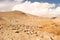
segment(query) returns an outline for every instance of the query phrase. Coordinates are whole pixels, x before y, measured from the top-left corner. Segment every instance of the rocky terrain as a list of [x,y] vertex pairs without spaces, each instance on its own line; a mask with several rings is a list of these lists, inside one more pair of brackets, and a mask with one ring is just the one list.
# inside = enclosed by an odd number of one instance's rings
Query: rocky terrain
[[45,18],[32,15],[23,13],[24,12],[16,11],[12,11],[10,12],[0,12],[0,40],[60,40],[60,17],[56,18]]

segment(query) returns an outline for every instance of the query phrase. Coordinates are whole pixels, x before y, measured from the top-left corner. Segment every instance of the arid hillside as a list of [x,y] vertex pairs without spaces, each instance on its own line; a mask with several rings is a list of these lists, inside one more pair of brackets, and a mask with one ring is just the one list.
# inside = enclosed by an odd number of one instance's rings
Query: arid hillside
[[12,11],[10,12],[0,12],[0,40],[60,40],[60,17],[56,18],[46,18],[45,16],[45,18],[32,15],[25,13],[24,13],[20,11]]

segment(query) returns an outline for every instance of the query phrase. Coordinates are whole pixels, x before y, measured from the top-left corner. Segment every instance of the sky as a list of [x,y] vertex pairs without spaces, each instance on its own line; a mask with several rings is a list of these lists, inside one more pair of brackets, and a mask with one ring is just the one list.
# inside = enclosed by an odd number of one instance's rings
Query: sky
[[[0,11],[8,10],[6,11],[10,10],[11,10],[11,9],[13,6],[22,2],[25,2],[27,0],[0,0]],[[44,3],[45,2],[57,4],[59,7],[60,3],[60,0],[29,0],[27,1],[36,2],[43,2]]]
[[35,1],[38,2],[46,2],[51,3],[60,4],[60,0],[28,0],[33,2]]
[[34,15],[38,16],[47,17],[59,17],[60,15],[60,0],[0,0],[0,11],[12,11],[16,10],[20,11]]
[[7,11],[11,10],[12,7],[17,4],[21,2],[22,0],[20,2],[16,0],[0,0],[0,11]]

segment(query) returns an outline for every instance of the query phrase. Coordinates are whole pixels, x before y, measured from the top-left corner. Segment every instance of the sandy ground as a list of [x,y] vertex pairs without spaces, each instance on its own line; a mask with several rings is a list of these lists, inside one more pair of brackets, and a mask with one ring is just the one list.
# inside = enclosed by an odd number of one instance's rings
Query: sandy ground
[[60,40],[60,18],[54,18],[56,19],[50,18],[45,18],[32,15],[23,13],[24,12],[15,11],[11,11],[13,12],[0,12],[0,40]]

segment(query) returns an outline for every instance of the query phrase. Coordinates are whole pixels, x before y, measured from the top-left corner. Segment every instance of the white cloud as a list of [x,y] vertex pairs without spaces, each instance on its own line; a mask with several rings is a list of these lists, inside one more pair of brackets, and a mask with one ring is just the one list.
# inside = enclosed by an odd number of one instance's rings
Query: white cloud
[[24,1],[22,0],[16,0],[14,1],[20,2]]
[[2,10],[7,11],[11,10],[12,7],[17,4],[21,3],[23,0],[4,0],[0,2],[0,11],[4,11]]
[[55,7],[55,4],[43,3],[36,2],[32,3],[27,1],[21,4],[16,5],[11,9],[13,10],[17,10],[22,11],[26,13],[28,13],[34,15],[45,17],[56,17],[56,16],[60,15],[60,7],[55,8],[57,9],[52,9],[50,8]]
[[[8,10],[11,10],[11,8],[12,8],[12,10],[19,10],[29,14],[28,13],[33,15],[37,15],[37,16],[43,16],[43,17],[57,17],[57,16],[60,16],[60,6],[54,9],[51,9],[53,7],[57,6],[55,4],[50,4],[50,3],[39,3],[39,2],[34,2],[34,3],[32,3],[27,1],[23,3],[21,3],[23,0],[15,0],[12,2],[8,0],[8,2],[0,2],[0,11],[8,11]],[[6,0],[7,1],[7,0]],[[15,5],[15,6],[14,5]],[[14,7],[13,6],[14,6]],[[13,7],[13,8],[12,7]]]
[[8,4],[5,3],[0,3],[0,8],[4,7]]

